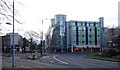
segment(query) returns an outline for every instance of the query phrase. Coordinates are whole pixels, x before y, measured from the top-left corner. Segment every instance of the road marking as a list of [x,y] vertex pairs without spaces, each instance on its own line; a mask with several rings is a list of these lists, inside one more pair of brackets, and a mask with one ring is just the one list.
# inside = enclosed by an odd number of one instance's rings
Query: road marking
[[29,66],[25,67],[24,65],[20,65],[24,68],[28,68],[33,69]]
[[49,62],[54,63],[54,61],[51,61]]
[[52,57],[57,61],[58,61],[64,64],[69,64],[69,63],[62,61],[56,58],[56,56]]
[[27,68],[23,65],[20,65],[24,68]]

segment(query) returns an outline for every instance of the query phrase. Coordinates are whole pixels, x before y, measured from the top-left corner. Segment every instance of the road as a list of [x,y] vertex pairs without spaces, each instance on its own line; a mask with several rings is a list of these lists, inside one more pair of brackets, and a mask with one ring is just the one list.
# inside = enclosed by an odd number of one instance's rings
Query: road
[[[38,58],[37,60],[23,59],[16,58],[16,64],[18,67],[19,68],[118,68],[118,62],[106,61],[102,60],[92,59],[84,58],[85,55],[94,54],[92,53],[52,53],[46,56],[38,57]],[[12,58],[10,57],[3,57],[3,68],[9,67],[8,68],[10,67],[6,66],[6,62],[11,62],[12,60]],[[7,63],[10,65],[11,65],[11,63]]]
[[52,54],[48,56],[44,56],[44,57],[37,59],[41,62],[53,64],[60,65],[64,67],[62,68],[66,67],[64,68],[118,68],[118,62],[107,61],[103,60],[93,59],[84,58],[85,55],[94,54],[92,53],[87,54],[85,53],[75,53],[71,54],[65,53],[64,54],[60,53],[54,53],[56,54]]

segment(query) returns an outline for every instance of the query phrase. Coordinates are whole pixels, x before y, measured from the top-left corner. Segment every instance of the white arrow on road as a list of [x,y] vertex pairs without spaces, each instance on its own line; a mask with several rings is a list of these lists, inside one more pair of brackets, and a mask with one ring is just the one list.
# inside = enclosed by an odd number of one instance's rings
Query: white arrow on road
[[69,64],[69,63],[62,61],[56,58],[56,56],[52,57],[57,61],[58,61],[64,64]]

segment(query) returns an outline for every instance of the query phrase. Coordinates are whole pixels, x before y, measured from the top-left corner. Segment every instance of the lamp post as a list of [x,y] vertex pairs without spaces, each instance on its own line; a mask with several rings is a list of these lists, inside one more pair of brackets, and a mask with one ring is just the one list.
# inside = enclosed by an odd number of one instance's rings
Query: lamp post
[[15,64],[15,56],[14,53],[15,55],[14,49],[15,45],[14,44],[14,0],[13,1],[13,54],[12,65],[14,68]]
[[[12,63],[12,67],[15,67],[15,54],[14,47],[15,49],[14,40],[14,0],[13,0],[13,52]],[[7,22],[6,24],[12,25],[11,23]]]
[[48,19],[43,19],[45,20],[42,20],[42,38],[41,45],[42,43],[41,48],[41,54],[42,56],[42,52],[43,44],[43,21],[46,20]]

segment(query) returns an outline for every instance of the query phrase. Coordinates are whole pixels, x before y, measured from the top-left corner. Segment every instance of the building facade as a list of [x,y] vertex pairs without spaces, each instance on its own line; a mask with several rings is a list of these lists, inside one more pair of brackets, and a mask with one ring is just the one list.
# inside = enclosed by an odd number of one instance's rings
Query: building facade
[[[3,53],[7,53],[12,52],[13,40],[13,34],[11,33],[9,33],[4,36],[2,36],[2,49]],[[23,41],[22,36],[17,33],[15,33],[14,37],[15,51],[16,52],[21,52],[22,51],[21,47],[22,49]]]
[[61,52],[66,51],[74,51],[76,47],[77,48],[81,51],[82,51],[86,48],[90,48],[92,50],[94,48],[99,48],[97,49],[102,50],[102,46],[105,46],[106,44],[106,40],[105,35],[106,37],[105,33],[106,35],[105,31],[107,32],[105,27],[104,29],[104,19],[103,17],[99,18],[99,21],[95,22],[97,21],[78,21],[74,20],[66,21],[66,15],[57,14],[59,15],[55,15],[55,19],[51,19],[52,24],[51,27],[51,38],[50,42],[51,40],[50,45],[51,43],[50,47],[54,49],[51,49],[56,51],[56,49],[63,51]]
[[66,19],[66,15],[59,14],[54,16],[56,17],[53,19],[51,19],[51,25],[52,23],[51,28],[51,40],[50,44],[51,42],[50,46],[51,44],[51,49],[56,49],[54,50],[59,49],[57,50],[61,49],[63,52],[64,47],[65,49],[65,43],[64,45],[65,40],[64,36],[65,38],[65,27]]
[[118,26],[114,28],[107,28],[107,36],[108,34],[107,39],[107,44],[108,48],[120,48],[119,45],[120,39],[119,41],[120,33],[120,27]]

